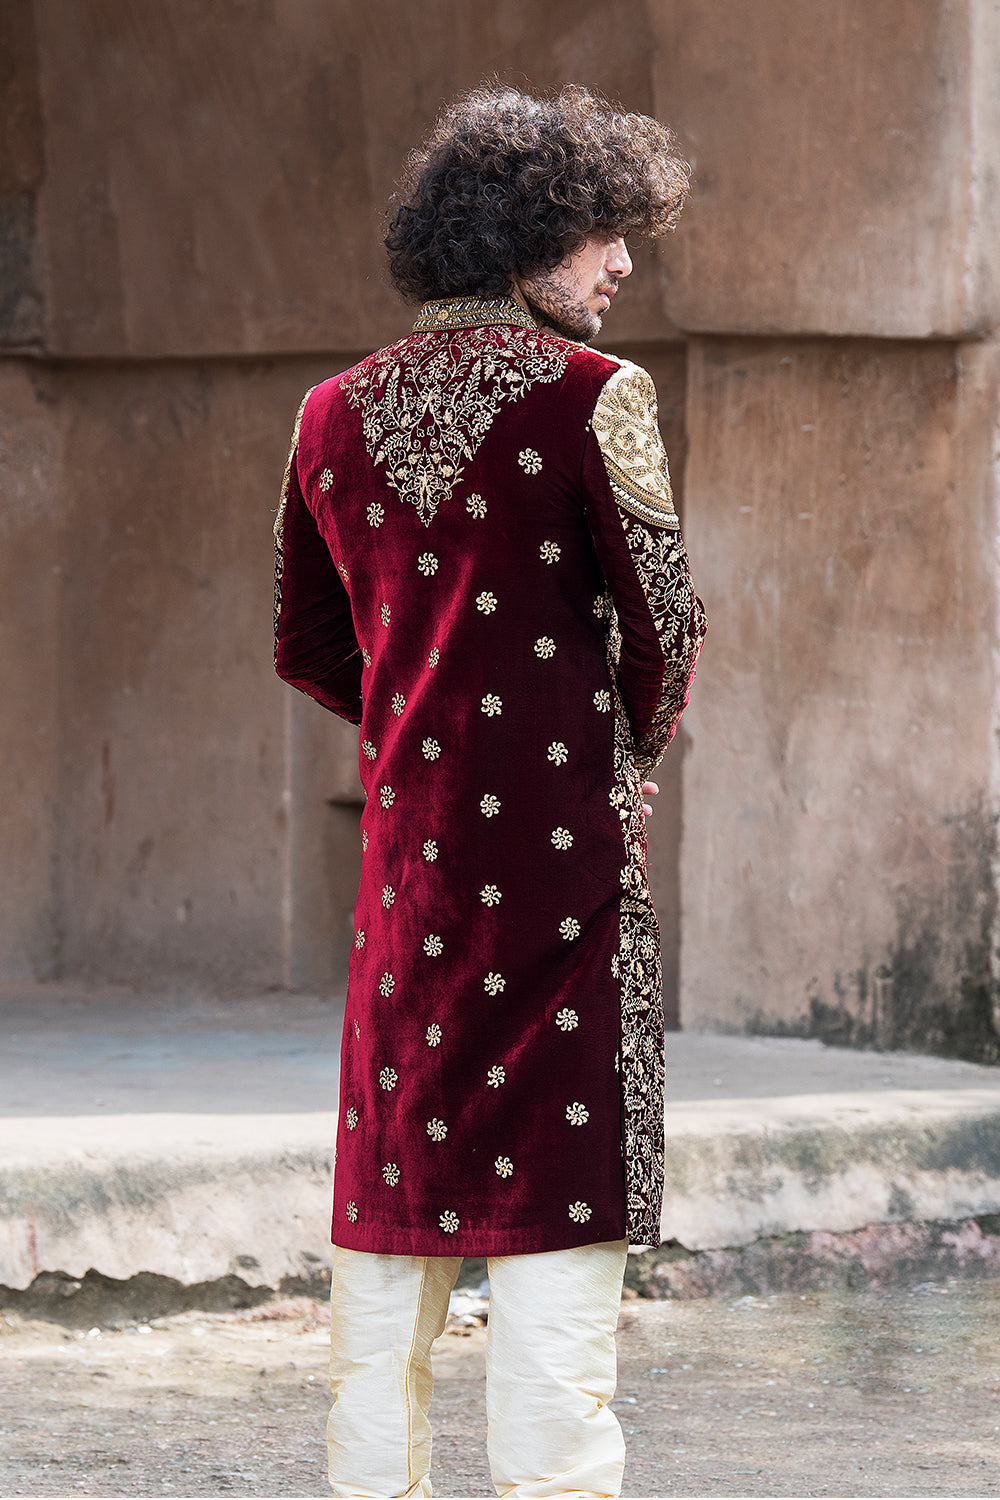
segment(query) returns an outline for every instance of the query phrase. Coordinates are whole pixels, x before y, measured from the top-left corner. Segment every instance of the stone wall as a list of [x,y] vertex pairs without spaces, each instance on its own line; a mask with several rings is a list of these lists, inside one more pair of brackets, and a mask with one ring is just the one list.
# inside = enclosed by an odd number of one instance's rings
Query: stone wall
[[572,78],[671,120],[695,165],[695,193],[676,236],[638,262],[603,341],[654,372],[692,560],[712,622],[691,710],[659,776],[664,789],[651,829],[651,872],[664,930],[668,1010],[687,1025],[787,1031],[996,1057],[997,313],[1000,4],[995,0],[845,0],[819,11],[796,0],[501,1],[484,12],[452,0],[348,6],[345,0],[94,0],[12,0],[0,23],[0,582],[7,600],[2,630],[0,977],[75,975],[142,985],[334,987],[342,982],[356,870],[355,734],[272,679],[269,641],[270,513],[300,392],[409,326],[381,268],[382,213],[400,162],[447,96],[494,73],[542,87]]

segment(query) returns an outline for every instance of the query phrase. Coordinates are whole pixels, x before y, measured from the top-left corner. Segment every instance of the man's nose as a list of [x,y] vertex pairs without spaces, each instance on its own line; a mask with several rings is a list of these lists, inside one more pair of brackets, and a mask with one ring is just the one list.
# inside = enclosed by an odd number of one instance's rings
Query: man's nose
[[632,262],[623,238],[619,237],[611,242],[606,263],[606,268],[609,273],[621,277],[628,276],[632,270]]

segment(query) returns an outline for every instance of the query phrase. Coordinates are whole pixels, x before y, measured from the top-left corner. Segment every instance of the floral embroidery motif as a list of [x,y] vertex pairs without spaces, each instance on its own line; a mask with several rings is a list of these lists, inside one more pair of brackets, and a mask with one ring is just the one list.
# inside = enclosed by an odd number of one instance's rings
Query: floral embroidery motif
[[562,937],[566,940],[570,941],[575,939],[580,936],[581,929],[579,921],[570,917],[566,917],[559,925],[559,930]]
[[484,977],[484,988],[491,996],[495,996],[505,990],[505,980],[500,973],[491,971]]
[[363,949],[366,938],[365,932],[363,929],[359,929],[356,934],[355,945],[359,950]]
[[384,908],[388,910],[392,907],[395,899],[395,893],[390,884],[383,887],[382,896],[382,903]]
[[430,738],[425,738],[422,743],[422,753],[425,759],[429,761],[433,761],[439,758],[441,751],[440,743],[436,739]]
[[435,1118],[427,1123],[426,1130],[428,1135],[434,1142],[439,1143],[443,1141],[447,1134],[448,1128],[442,1120]]
[[443,1212],[439,1219],[439,1224],[442,1230],[446,1233],[455,1233],[458,1229],[460,1225],[460,1219],[453,1211],[450,1210]]
[[608,616],[610,608],[610,600],[606,594],[602,594],[597,597],[594,604],[594,613],[597,618],[602,619]]
[[401,1173],[398,1164],[391,1162],[382,1167],[382,1174],[388,1186],[395,1187],[400,1180]]
[[480,810],[485,817],[491,818],[498,814],[501,808],[501,802],[494,794],[485,794],[480,802]]
[[541,471],[542,465],[542,458],[534,449],[525,448],[518,454],[518,462],[526,474],[534,475]]
[[498,904],[502,898],[502,894],[498,887],[492,884],[487,884],[479,894],[483,903],[488,906],[492,907]]
[[567,850],[572,847],[573,841],[573,836],[566,828],[558,827],[551,833],[551,841],[555,848],[562,851]]
[[554,654],[556,650],[555,642],[550,637],[544,636],[537,639],[534,644],[534,653],[541,659],[550,659]]
[[347,1129],[353,1131],[358,1123],[358,1112],[352,1105],[347,1111],[346,1118]]
[[502,712],[502,701],[499,696],[492,694],[488,694],[481,699],[481,711],[489,717],[499,716]]
[[327,467],[321,473],[319,479],[319,488],[323,493],[327,493],[334,483],[334,476],[331,470]]
[[423,856],[427,862],[434,862],[438,856],[438,846],[436,841],[432,840],[428,840],[423,843],[422,850]]
[[346,585],[348,584],[350,575],[346,566],[342,561],[337,561],[336,565]]
[[429,956],[436,957],[442,954],[444,947],[443,942],[440,936],[435,934],[428,934],[423,941],[423,946],[425,953]]
[[561,548],[559,544],[546,540],[540,546],[539,553],[541,560],[550,565],[559,560],[561,553]]
[[379,989],[382,995],[387,997],[393,993],[395,986],[395,980],[393,975],[387,971],[382,974],[379,984]]
[[563,742],[557,741],[550,744],[547,751],[547,757],[550,762],[556,765],[561,765],[565,763],[568,757],[568,751],[566,746]]
[[435,575],[438,568],[439,564],[438,558],[433,554],[429,552],[424,552],[418,559],[417,567],[423,576],[428,577]]
[[566,1112],[566,1118],[569,1123],[574,1126],[581,1126],[587,1123],[589,1119],[589,1110],[582,1104],[578,1102],[574,1102],[567,1107]]
[[433,1023],[427,1029],[425,1036],[426,1042],[429,1047],[434,1048],[441,1044],[442,1038],[442,1031],[440,1025]]
[[396,795],[394,789],[385,784],[380,791],[380,801],[383,808],[386,809],[390,808],[394,803]]
[[476,603],[478,610],[484,614],[488,615],[494,612],[497,606],[498,601],[496,596],[491,591],[483,591],[477,596]]
[[388,603],[382,602],[380,610],[380,616],[383,627],[388,628],[391,620],[391,610]]
[[564,1007],[556,1014],[555,1021],[558,1028],[564,1032],[568,1032],[576,1029],[579,1023],[577,1012],[573,1009],[568,1007]]
[[379,527],[382,523],[384,519],[384,509],[379,503],[373,503],[368,506],[366,514],[369,525],[375,528]]
[[372,664],[372,659],[370,654],[366,648],[362,648],[362,656],[365,668],[370,668]]
[[346,1204],[346,1216],[351,1223],[357,1222],[358,1216],[358,1210],[355,1202],[352,1200]]
[[363,852],[367,852],[369,840],[367,830],[362,830],[361,840]]
[[438,648],[434,647],[429,654],[428,659],[428,667],[432,669],[436,667],[440,660],[440,652]]
[[606,690],[600,690],[594,694],[593,703],[599,712],[609,712],[611,707],[610,693]]
[[360,1039],[360,1029],[359,1022],[356,1018],[353,1023],[354,1034],[356,1039]]
[[406,702],[404,695],[400,693],[395,693],[391,701],[391,705],[394,715],[399,716],[403,713]]
[[[440,504],[448,499],[491,428],[502,405],[519,400],[537,383],[555,382],[566,369],[567,357],[559,345],[535,329],[470,327],[454,340],[435,333],[418,333],[372,355],[340,380],[351,406],[361,411],[364,440],[372,463],[383,467],[387,481],[404,500],[414,505],[423,524],[429,526]],[[426,326],[440,326],[434,318]]]
[[467,512],[475,519],[483,519],[487,512],[487,508],[485,500],[477,493],[470,496],[466,503]]
[[362,742],[362,748],[363,752],[368,759],[374,761],[377,756],[377,750],[374,744],[367,739]]
[[495,1088],[499,1088],[506,1080],[506,1074],[505,1070],[502,1066],[496,1065],[489,1070],[487,1077],[488,1086]]
[[583,1224],[589,1221],[593,1212],[586,1203],[578,1200],[574,1203],[569,1205],[569,1217],[576,1223]]
[[379,1082],[383,1090],[390,1092],[395,1088],[398,1081],[398,1075],[394,1069],[390,1067],[384,1067],[379,1074]]
[[494,1164],[497,1175],[504,1179],[508,1178],[513,1174],[514,1166],[509,1157],[501,1156],[496,1159]]

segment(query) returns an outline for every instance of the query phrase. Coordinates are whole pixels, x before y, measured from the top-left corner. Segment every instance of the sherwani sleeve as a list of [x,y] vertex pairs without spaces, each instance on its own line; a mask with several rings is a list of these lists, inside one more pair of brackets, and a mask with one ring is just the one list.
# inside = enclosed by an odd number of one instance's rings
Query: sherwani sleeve
[[666,456],[657,424],[655,388],[649,375],[639,367],[624,361],[602,388],[596,404],[585,449],[583,477],[590,529],[614,609],[610,636],[617,687],[632,733],[636,765],[642,778],[649,776],[661,759],[687,703],[705,630],[705,611],[695,591],[672,497]]
[[275,528],[275,599],[274,603],[275,665],[278,676],[333,712],[357,725],[362,715],[361,677],[362,655],[355,632],[349,595],[299,484],[296,462],[300,427],[309,392],[303,401],[297,416],[283,482]]

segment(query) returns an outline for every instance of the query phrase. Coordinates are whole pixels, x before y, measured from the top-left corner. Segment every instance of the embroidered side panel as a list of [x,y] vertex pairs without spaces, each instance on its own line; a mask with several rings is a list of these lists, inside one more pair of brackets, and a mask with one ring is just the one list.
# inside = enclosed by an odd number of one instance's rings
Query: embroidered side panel
[[622,509],[642,521],[661,527],[677,528],[679,523],[674,509],[667,459],[658,427],[655,388],[649,375],[638,366],[623,361],[601,390],[592,419],[592,426],[599,443],[616,500]]
[[704,609],[695,593],[685,550],[679,531],[658,528],[654,530],[622,513],[621,518],[631,556],[658,634],[665,667],[659,701],[650,724],[634,748],[641,780],[649,776],[660,760],[675,731],[676,725],[688,702],[696,664],[706,629]]
[[284,472],[279,499],[279,504],[274,528],[275,548],[274,597],[274,622],[275,656],[277,652],[278,627],[281,607],[281,590],[283,571],[283,527],[291,472],[297,449],[302,419],[306,404],[315,386],[304,395],[295,419],[289,452]]
[[[664,1032],[659,928],[647,880],[645,831],[640,784],[628,722],[621,700],[615,690],[614,753],[615,777],[610,800],[622,816],[625,861],[622,873],[618,962],[621,1015],[621,1065],[620,1082],[623,1111],[623,1148],[626,1188],[626,1229],[632,1244],[659,1245],[663,1188],[664,1134]],[[613,680],[620,640],[612,613],[608,651]]]
[[361,412],[365,444],[372,462],[384,469],[387,481],[403,500],[414,505],[424,526],[429,525],[441,503],[449,498],[488,433],[501,407],[524,396],[537,383],[551,383],[564,375],[568,350],[533,329],[482,326],[464,330],[461,338],[449,338],[437,333],[418,333],[369,357],[340,381],[350,405]]

